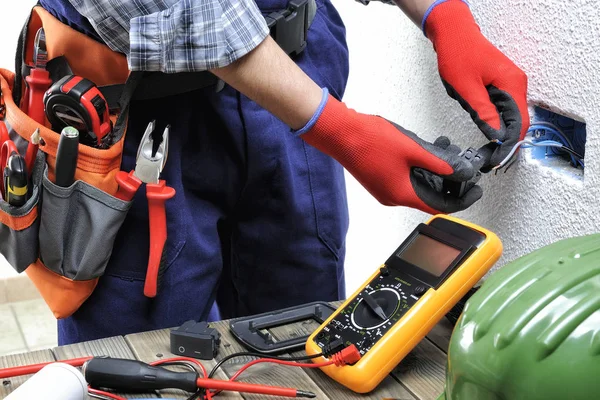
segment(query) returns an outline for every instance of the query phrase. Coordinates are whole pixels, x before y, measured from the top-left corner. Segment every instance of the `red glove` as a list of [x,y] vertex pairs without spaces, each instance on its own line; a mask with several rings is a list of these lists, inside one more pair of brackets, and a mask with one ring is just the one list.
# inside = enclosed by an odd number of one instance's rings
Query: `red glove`
[[527,75],[483,36],[471,13],[467,4],[462,0],[438,0],[430,7],[423,20],[423,30],[432,43],[437,54],[439,72],[449,95],[460,103],[463,108],[469,112],[474,122],[489,140],[500,140],[503,144],[495,152],[491,160],[491,165],[498,165],[508,154],[516,142],[523,138],[529,126],[529,117],[527,105]]
[[482,197],[482,189],[478,186],[474,186],[461,198],[444,195],[441,188],[442,176],[455,181],[468,181],[473,177],[475,172],[471,164],[458,157],[457,152],[447,148],[449,143],[437,146],[420,139],[413,133],[379,116],[361,114],[347,108],[345,104],[335,99],[324,90],[324,98],[315,115],[304,128],[297,132],[304,141],[337,160],[382,204],[390,206],[408,206],[431,214],[456,212],[466,209]]

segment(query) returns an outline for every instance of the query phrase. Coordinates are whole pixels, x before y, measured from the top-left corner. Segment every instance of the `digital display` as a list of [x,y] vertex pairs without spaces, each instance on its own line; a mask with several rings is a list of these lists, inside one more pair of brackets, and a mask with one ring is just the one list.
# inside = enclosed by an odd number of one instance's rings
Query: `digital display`
[[399,258],[416,266],[438,277],[446,270],[461,252],[460,250],[440,242],[422,234],[418,234],[406,248],[397,254]]

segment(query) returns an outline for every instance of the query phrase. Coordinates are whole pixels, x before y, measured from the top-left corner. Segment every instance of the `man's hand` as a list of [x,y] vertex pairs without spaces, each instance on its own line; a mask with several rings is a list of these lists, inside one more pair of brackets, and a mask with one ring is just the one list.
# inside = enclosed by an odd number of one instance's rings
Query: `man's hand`
[[424,141],[411,132],[381,117],[362,114],[347,108],[345,104],[335,99],[324,91],[324,97],[320,107],[312,121],[304,128],[297,132],[303,140],[337,160],[382,204],[392,206],[406,206],[430,213],[450,213],[465,210],[482,197],[482,189],[478,186],[474,186],[460,199],[442,193],[441,183],[442,177],[458,181],[467,181],[473,177],[475,172],[470,163],[458,157],[458,153],[448,140],[436,141],[436,145]]
[[469,112],[473,120],[488,139],[501,141],[502,145],[496,150],[491,160],[492,165],[498,165],[507,155],[515,144],[523,138],[529,126],[529,117],[527,105],[527,75],[483,36],[471,13],[467,4],[462,0],[438,0],[428,9],[423,18],[423,28],[427,36],[432,42],[437,55],[439,72],[449,95],[458,101],[465,110]]
[[400,205],[416,208],[429,213],[451,213],[466,209],[482,197],[482,189],[478,185],[469,190],[462,199],[441,194],[439,174],[458,181],[467,181],[473,177],[475,172],[469,163],[459,158],[456,152],[424,141],[412,133],[380,117],[362,114],[349,109],[317,85],[289,58],[271,38],[267,37],[263,43],[250,53],[229,66],[211,71],[216,75],[275,115],[288,125],[305,141],[338,161],[378,200],[385,205]]

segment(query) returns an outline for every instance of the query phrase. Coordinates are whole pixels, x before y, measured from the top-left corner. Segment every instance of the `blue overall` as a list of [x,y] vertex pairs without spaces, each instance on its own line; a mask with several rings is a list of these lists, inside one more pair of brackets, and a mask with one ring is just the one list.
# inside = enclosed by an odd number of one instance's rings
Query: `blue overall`
[[[243,95],[227,86],[220,92],[209,88],[157,100],[137,101],[132,103],[123,159],[122,170],[134,170],[137,147],[149,121],[156,120],[158,134],[170,123],[169,156],[161,178],[176,190],[176,196],[167,202],[168,238],[166,245],[166,266],[157,297],[152,299],[144,297],[143,288],[148,259],[149,235],[148,211],[145,187],[141,187],[117,238],[107,270],[92,295],[73,316],[58,322],[59,345],[105,337],[178,326],[188,320],[216,320],[259,313],[318,300],[332,301],[345,298],[344,273],[345,239],[348,227],[348,213],[343,169],[337,162],[293,136],[286,125]],[[319,86],[326,86],[338,100],[344,93],[348,75],[348,54],[343,23],[329,0],[317,0],[317,13],[308,33],[306,50],[294,60]],[[256,3],[265,13],[286,8],[287,0],[260,0]]]

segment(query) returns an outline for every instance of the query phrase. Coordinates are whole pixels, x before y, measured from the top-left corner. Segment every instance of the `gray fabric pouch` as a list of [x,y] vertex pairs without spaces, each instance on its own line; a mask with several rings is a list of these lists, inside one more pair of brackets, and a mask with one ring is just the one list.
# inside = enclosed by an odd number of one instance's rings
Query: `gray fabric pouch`
[[[27,267],[38,259],[39,244],[38,240],[39,218],[39,203],[41,192],[40,183],[46,166],[44,153],[39,152],[33,169],[31,182],[33,183],[30,196],[26,203],[20,207],[11,206],[3,200],[0,201],[0,213],[2,213],[0,227],[0,254],[4,255],[9,264],[19,273],[23,272]],[[33,222],[29,223],[23,223],[23,221],[29,221],[34,218]]]
[[118,199],[83,181],[77,181],[69,187],[59,187],[49,180],[46,171],[42,179],[42,200],[39,232],[40,260],[50,270],[69,279],[81,281],[97,278],[103,274],[112,252],[114,241],[132,203]]

